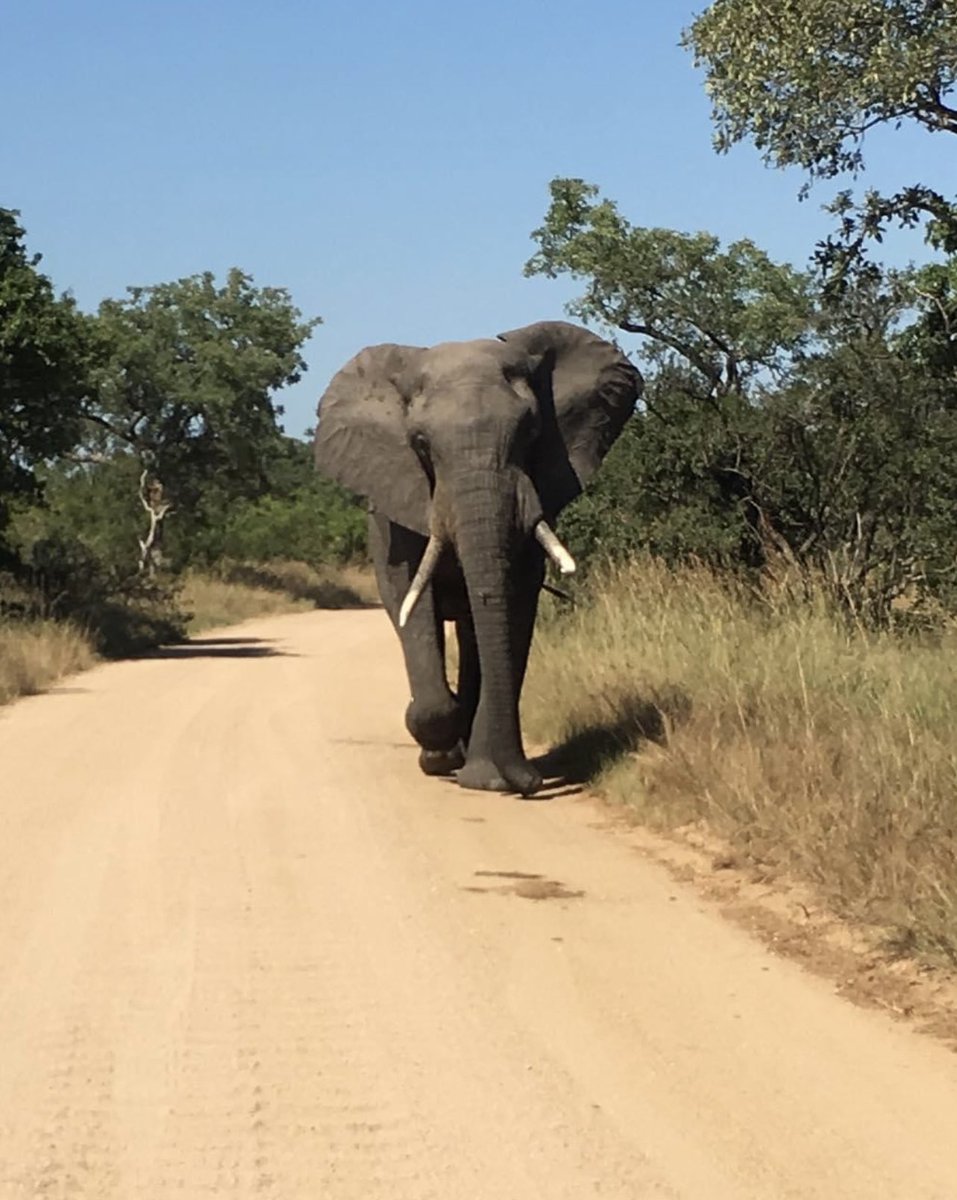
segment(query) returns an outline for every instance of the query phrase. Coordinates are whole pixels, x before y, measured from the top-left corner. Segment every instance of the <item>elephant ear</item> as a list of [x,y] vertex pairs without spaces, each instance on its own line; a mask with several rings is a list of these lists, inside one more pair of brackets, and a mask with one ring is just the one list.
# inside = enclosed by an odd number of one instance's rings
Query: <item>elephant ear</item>
[[398,381],[414,373],[422,348],[387,344],[365,348],[334,376],[319,403],[314,449],[316,468],[351,490],[368,498],[372,509],[386,515],[390,520],[421,533],[429,533],[430,486],[421,464],[408,442],[405,425],[405,405]]
[[640,373],[619,349],[587,329],[565,322],[541,322],[497,336],[511,348],[540,364],[531,379],[541,404],[542,430],[537,457],[532,470],[546,516],[552,518],[584,489],[632,414],[644,383]]

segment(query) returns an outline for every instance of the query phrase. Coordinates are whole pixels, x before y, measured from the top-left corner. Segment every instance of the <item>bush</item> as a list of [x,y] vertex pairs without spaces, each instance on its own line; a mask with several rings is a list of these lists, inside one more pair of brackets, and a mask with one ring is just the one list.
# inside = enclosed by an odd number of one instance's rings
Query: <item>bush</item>
[[222,557],[237,560],[267,562],[284,559],[307,563],[315,567],[325,563],[344,563],[364,557],[366,545],[366,518],[364,510],[336,485],[318,479],[312,486],[298,489],[288,496],[268,496],[234,505],[227,515],[223,529]]
[[164,642],[181,640],[185,633],[185,619],[177,604],[177,585],[171,581],[151,581],[137,574],[121,573],[104,561],[83,541],[59,535],[41,538],[27,547],[14,575],[8,576],[0,609],[20,619],[64,622],[83,631],[95,651],[107,657],[122,657]]

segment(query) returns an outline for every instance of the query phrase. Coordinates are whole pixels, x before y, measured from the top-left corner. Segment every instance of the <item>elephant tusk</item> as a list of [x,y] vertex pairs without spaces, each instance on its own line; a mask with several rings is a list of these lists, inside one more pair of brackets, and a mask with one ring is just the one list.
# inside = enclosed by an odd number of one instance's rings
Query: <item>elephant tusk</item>
[[442,540],[433,533],[429,540],[419,566],[401,606],[398,621],[399,628],[404,628],[410,616],[432,576],[442,553],[443,545]]
[[542,519],[536,524],[534,532],[537,539],[544,549],[546,553],[562,574],[570,574],[575,572],[576,564],[573,558],[547,523]]

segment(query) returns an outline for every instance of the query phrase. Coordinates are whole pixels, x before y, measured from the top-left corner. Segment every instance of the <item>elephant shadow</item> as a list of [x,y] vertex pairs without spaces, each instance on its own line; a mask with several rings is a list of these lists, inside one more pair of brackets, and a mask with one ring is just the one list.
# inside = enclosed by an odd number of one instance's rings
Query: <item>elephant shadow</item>
[[630,690],[616,699],[614,709],[607,718],[593,721],[574,729],[561,741],[533,761],[545,778],[558,784],[590,784],[605,770],[625,757],[639,752],[645,743],[666,746],[670,729],[687,721],[691,713],[691,697],[683,690],[676,687],[656,690],[653,696]]

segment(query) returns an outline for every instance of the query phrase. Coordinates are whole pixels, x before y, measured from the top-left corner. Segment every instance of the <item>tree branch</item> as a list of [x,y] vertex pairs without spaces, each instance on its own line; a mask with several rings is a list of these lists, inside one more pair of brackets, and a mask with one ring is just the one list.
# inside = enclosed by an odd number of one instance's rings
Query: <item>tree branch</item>
[[79,453],[75,451],[62,456],[67,461],[79,465],[99,465],[108,463],[112,461],[111,456],[105,453],[97,451],[86,451]]
[[650,326],[622,320],[618,322],[618,326],[622,331],[648,337],[668,346],[684,357],[704,375],[711,383],[714,388],[721,385],[721,373],[715,367],[713,363],[709,363],[705,358],[677,339]]
[[953,339],[955,335],[952,326],[950,315],[944,305],[939,298],[931,293],[915,288],[915,294],[936,306],[941,317],[945,333],[948,340]]
[[957,110],[943,102],[939,88],[928,86],[926,98],[918,101],[918,115],[936,118],[935,125],[937,129],[957,134]]
[[124,432],[112,423],[98,414],[85,409],[81,415],[85,419],[105,429],[115,437],[123,441],[129,440]]

